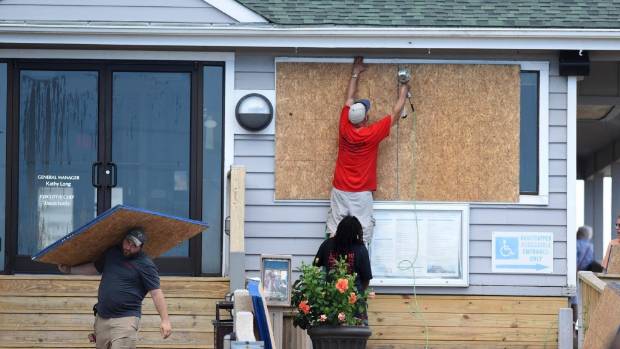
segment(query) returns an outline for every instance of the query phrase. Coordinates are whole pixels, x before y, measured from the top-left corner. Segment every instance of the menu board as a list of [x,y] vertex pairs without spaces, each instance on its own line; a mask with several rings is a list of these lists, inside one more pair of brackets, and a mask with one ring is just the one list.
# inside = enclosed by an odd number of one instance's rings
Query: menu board
[[469,211],[467,205],[444,204],[388,204],[376,203],[374,210],[376,223],[371,243],[369,248],[373,274],[372,286],[468,286],[468,221]]

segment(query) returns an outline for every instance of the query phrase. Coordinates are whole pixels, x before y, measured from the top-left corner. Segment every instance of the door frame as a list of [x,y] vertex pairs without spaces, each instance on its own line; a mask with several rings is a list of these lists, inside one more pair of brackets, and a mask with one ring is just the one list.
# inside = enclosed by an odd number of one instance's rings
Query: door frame
[[[203,67],[215,65],[224,67],[223,85],[228,87],[227,62],[222,60],[215,61],[113,60],[85,60],[28,59],[24,60],[10,60],[8,72],[7,150],[6,237],[6,263],[4,273],[24,272],[33,273],[56,273],[55,266],[32,262],[29,256],[18,256],[18,249],[19,165],[19,109],[20,71],[24,69],[62,71],[99,71],[98,87],[99,91],[98,121],[97,160],[106,163],[112,160],[112,75],[114,71],[179,72],[187,72],[191,73],[190,92],[190,129],[189,218],[201,220],[202,216],[202,175],[203,171],[202,132]],[[162,274],[189,275],[201,275],[202,257],[202,237],[199,235],[189,241],[189,257],[170,257],[156,261]],[[99,214],[111,205],[111,188],[97,190],[97,210]],[[226,134],[231,128],[227,127],[228,121],[224,117],[222,150],[223,166],[227,167],[225,148],[230,139]],[[228,108],[226,101],[229,95],[224,89],[223,111],[225,116]],[[226,198],[222,189],[221,205],[224,209]],[[226,185],[221,173],[222,186]],[[223,209],[222,224],[225,213]],[[224,261],[220,258],[222,265]]]

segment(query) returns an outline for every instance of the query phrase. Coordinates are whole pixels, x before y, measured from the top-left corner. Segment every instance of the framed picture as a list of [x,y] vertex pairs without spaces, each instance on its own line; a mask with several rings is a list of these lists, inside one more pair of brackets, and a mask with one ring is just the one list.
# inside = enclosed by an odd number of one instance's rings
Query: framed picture
[[261,282],[265,298],[268,305],[290,306],[291,274],[291,262],[292,256],[288,255],[261,255]]

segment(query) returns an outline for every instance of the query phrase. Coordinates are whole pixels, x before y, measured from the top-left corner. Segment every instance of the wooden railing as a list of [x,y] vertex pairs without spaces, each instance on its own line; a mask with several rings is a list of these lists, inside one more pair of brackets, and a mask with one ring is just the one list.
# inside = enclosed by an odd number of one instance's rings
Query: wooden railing
[[617,276],[613,275],[596,274],[588,271],[581,271],[578,278],[579,284],[579,292],[578,296],[580,299],[578,328],[579,340],[579,348],[582,348],[583,341],[590,325],[590,317],[598,302],[606,286],[605,280],[617,278]]
[[295,310],[291,310],[284,313],[283,319],[282,334],[282,345],[281,349],[308,349],[312,347],[308,336],[305,330],[293,326],[293,319],[295,314]]

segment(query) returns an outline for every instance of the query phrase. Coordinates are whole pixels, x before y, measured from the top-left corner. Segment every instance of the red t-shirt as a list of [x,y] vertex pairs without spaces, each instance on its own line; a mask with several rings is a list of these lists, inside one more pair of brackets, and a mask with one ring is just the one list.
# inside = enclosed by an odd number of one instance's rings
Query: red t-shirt
[[333,186],[337,189],[350,192],[375,191],[377,186],[376,181],[376,168],[379,143],[390,134],[391,122],[391,118],[388,114],[380,120],[368,126],[356,128],[348,121],[349,106],[344,106],[341,113],[339,128],[339,147],[333,182]]

